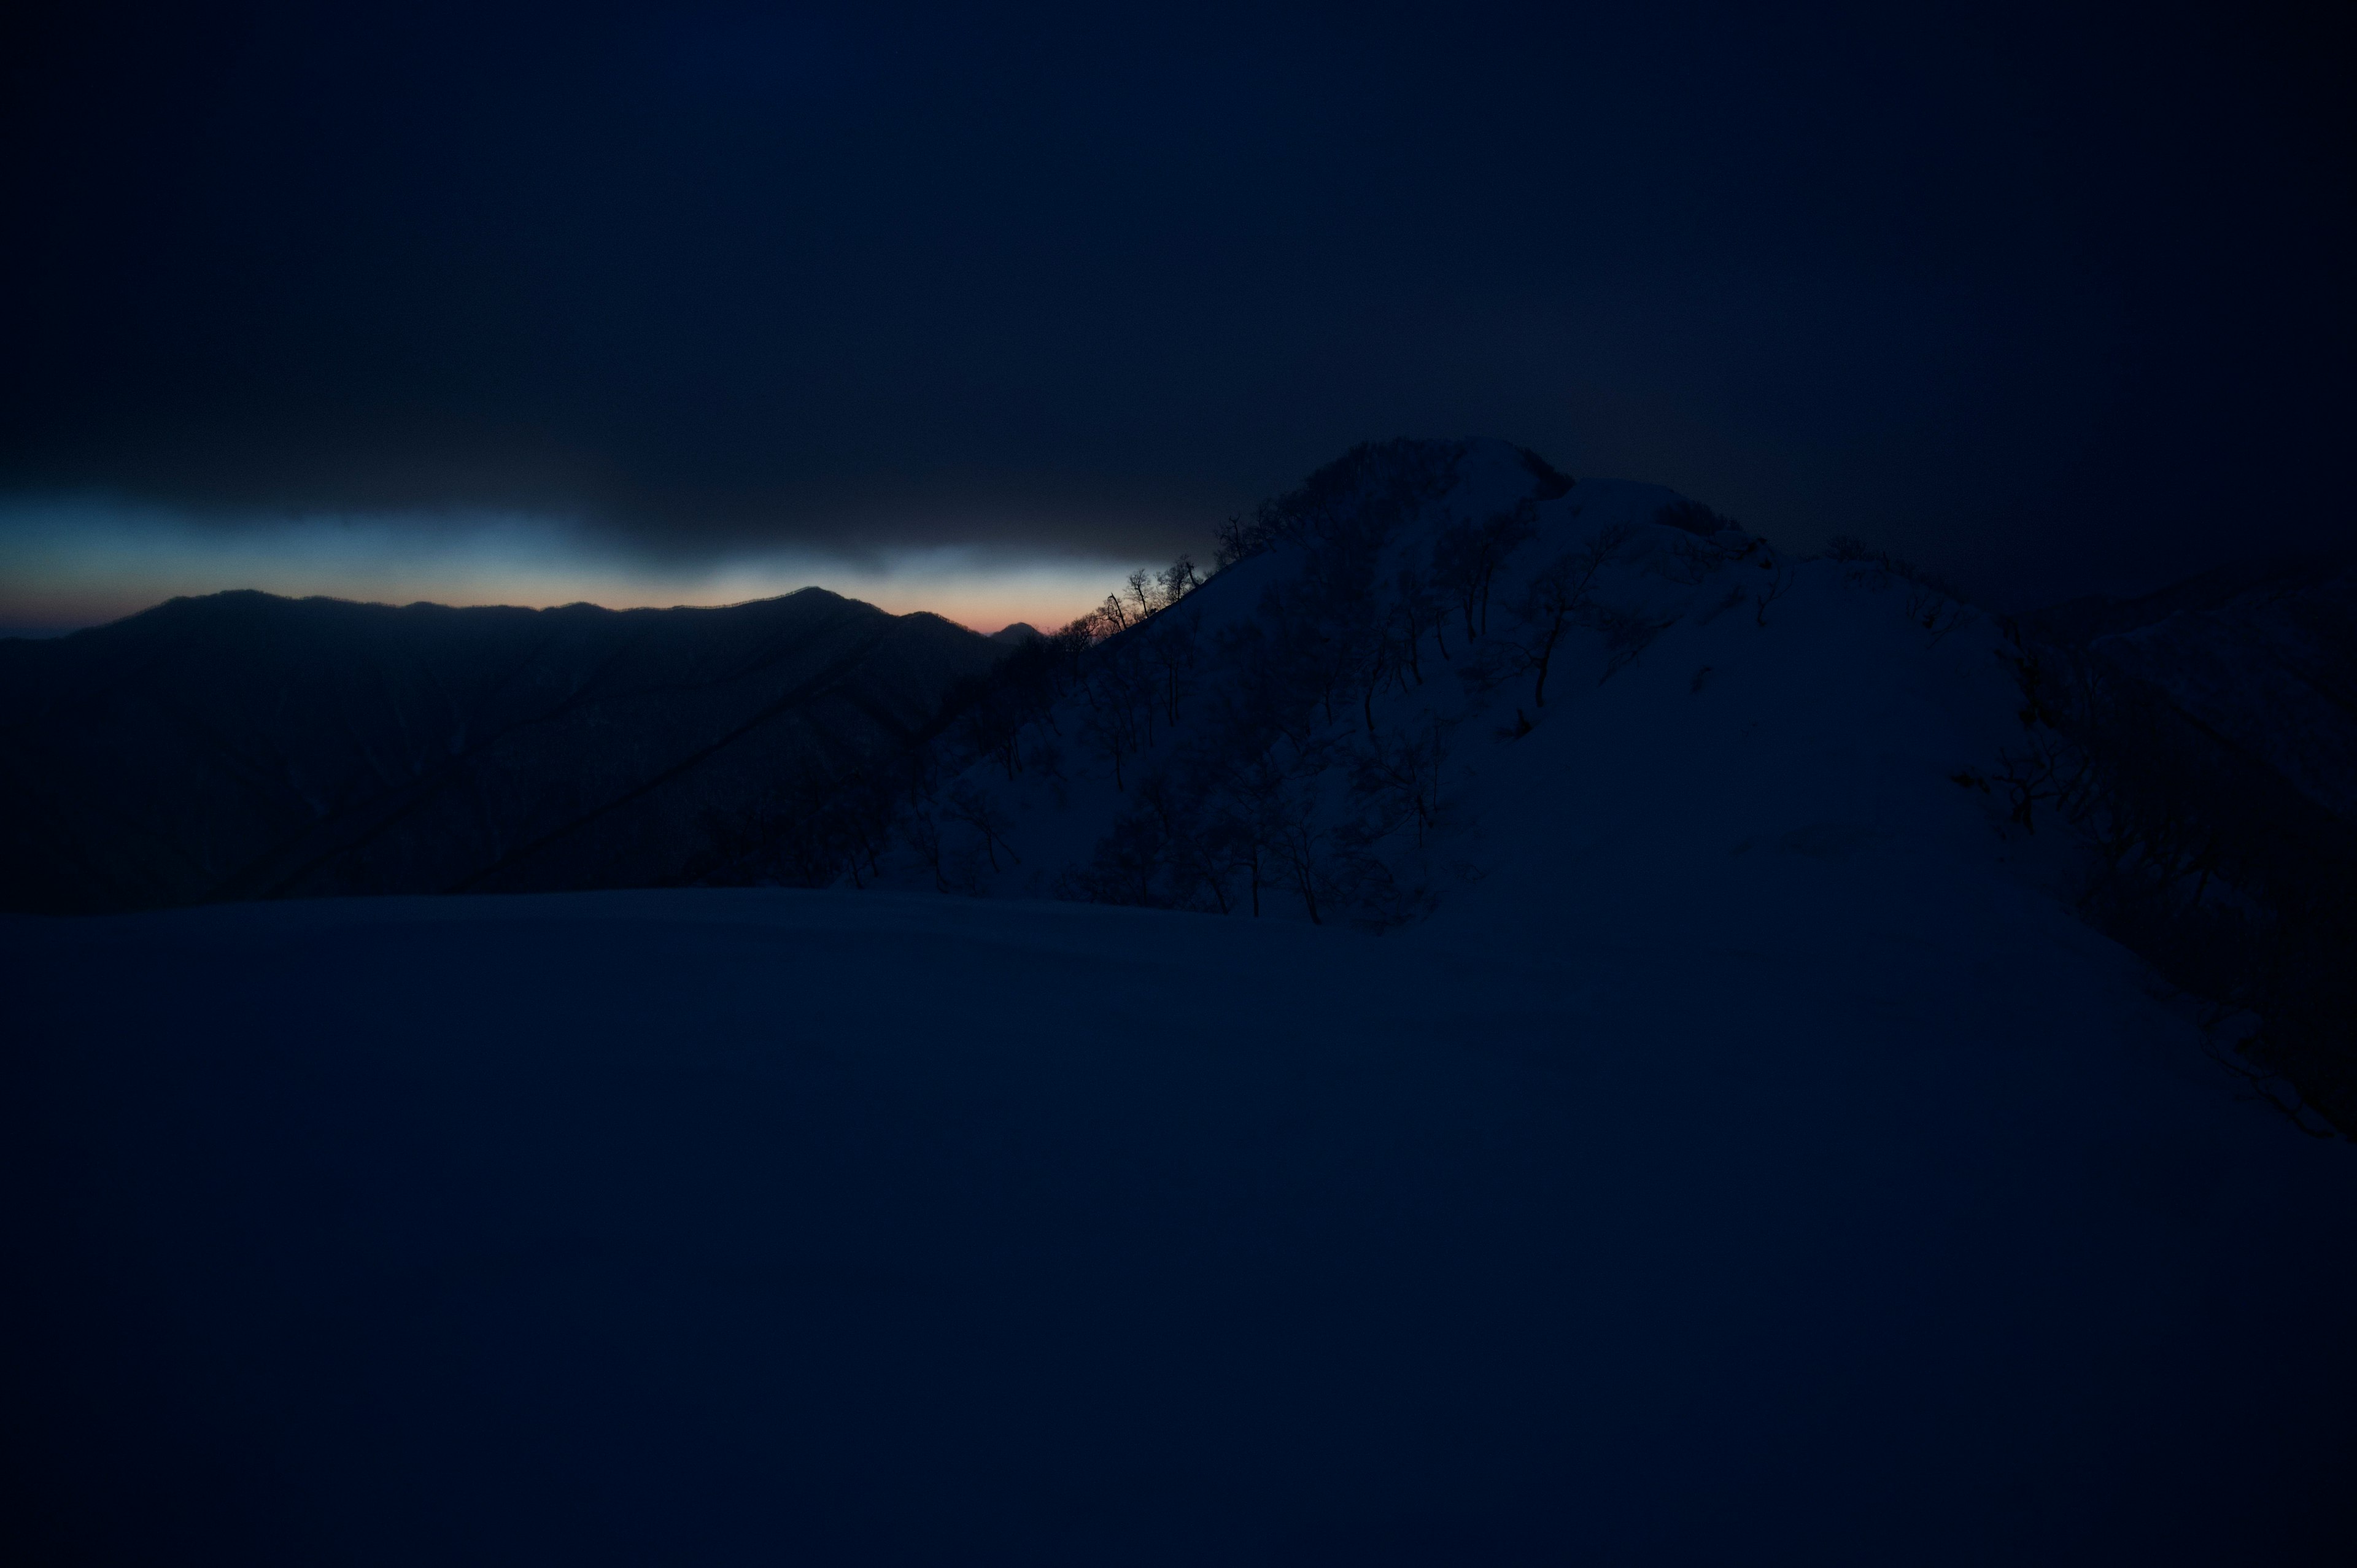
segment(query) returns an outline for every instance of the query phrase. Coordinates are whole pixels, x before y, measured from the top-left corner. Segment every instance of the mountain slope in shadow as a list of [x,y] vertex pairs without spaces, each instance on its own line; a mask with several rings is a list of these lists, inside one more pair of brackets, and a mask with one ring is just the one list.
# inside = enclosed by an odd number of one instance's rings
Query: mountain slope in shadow
[[798,769],[836,770],[905,749],[925,738],[952,684],[989,670],[1006,648],[927,613],[901,617],[818,589],[732,607],[645,610],[403,607],[238,592],[173,601],[121,622],[50,642],[0,641],[0,907],[29,912],[91,913],[241,898],[457,891],[535,891],[664,884],[687,877],[705,848],[705,823],[737,810]]
[[2357,821],[2357,556],[2233,564],[2214,569],[2154,594],[2128,600],[2088,596],[2026,617],[2025,629],[2040,641],[2086,650],[2108,668],[2141,683],[2218,746],[2280,776],[2284,783],[2345,822]]

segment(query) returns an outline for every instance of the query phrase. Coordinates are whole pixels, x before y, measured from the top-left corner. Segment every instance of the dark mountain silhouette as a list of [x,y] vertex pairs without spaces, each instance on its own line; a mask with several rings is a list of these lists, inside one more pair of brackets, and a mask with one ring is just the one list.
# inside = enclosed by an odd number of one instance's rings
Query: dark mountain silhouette
[[1027,622],[1017,621],[990,635],[991,640],[1017,646],[1039,639],[1045,635]]
[[2178,985],[2262,1020],[2244,1055],[2279,1073],[2343,1131],[2357,1134],[2357,573],[2347,557],[2225,565],[2138,599],[2078,599],[2024,618],[2029,658],[2021,661],[2026,745],[2007,757],[2007,783],[2021,815],[2054,810],[2089,835],[2093,851],[2082,908]]
[[534,891],[666,884],[693,875],[711,822],[737,811],[787,776],[834,773],[919,745],[938,721],[945,691],[990,669],[1006,648],[927,613],[899,617],[820,589],[722,609],[635,610],[403,607],[242,592],[173,601],[119,623],[54,640],[0,643],[0,906],[27,912],[97,912],[250,897],[459,891]]
[[2225,565],[2134,600],[2088,596],[2028,617],[2024,628],[2040,640],[2085,651],[2107,670],[2138,682],[2214,744],[2276,774],[2307,799],[2357,827],[2357,563],[2344,556]]

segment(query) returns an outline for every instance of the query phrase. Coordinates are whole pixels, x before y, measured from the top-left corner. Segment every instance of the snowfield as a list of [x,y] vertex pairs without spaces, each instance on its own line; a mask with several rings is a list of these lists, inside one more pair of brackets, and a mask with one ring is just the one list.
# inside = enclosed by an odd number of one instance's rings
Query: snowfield
[[[1643,570],[1641,537],[1619,592],[1668,618],[1631,661],[1587,641],[1541,713],[1508,684],[1458,714],[1444,826],[1394,863],[1431,892],[1434,912],[1379,935],[1270,899],[1265,918],[923,892],[737,889],[250,905],[76,921],[8,919],[9,1374],[37,1528],[102,1562],[888,1563],[2248,1563],[2319,1561],[2346,1532],[2356,1394],[2357,1160],[2243,1095],[2183,1006],[2055,899],[2047,841],[1999,835],[1985,797],[1949,778],[2003,745],[2012,715],[1993,628],[1924,628],[1892,586],[1827,562],[1727,566],[1779,585],[1769,603]],[[1021,877],[1080,861],[1127,799],[1067,751],[1062,779],[997,777]],[[1549,507],[1543,542],[1664,495],[1588,481]],[[1240,616],[1258,556],[1165,613]]]

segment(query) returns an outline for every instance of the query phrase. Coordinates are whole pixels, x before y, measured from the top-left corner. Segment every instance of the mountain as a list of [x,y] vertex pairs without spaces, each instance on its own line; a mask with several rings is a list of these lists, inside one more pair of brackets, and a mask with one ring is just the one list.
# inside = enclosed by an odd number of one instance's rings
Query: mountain
[[963,687],[933,740],[739,824],[710,876],[786,885],[446,898],[272,900],[82,920],[0,918],[11,1021],[0,1079],[0,1243],[22,1284],[0,1295],[0,1360],[27,1504],[13,1521],[58,1561],[1142,1563],[2307,1562],[2343,1545],[2357,1381],[2357,1162],[2250,1052],[2249,1017],[2169,980],[2129,908],[2235,941],[2304,918],[2254,862],[2169,858],[2219,782],[2068,643],[1986,618],[1895,563],[1857,551],[1806,561],[1663,489],[1563,474],[1503,443],[1361,447],[1229,531],[1208,581],[1183,562]]
[[[1004,669],[993,697],[974,704],[951,740],[965,749],[866,875],[905,889],[1050,897],[1386,927],[1495,900],[1494,876],[1551,854],[1577,820],[1524,800],[1534,786],[1568,800],[1603,768],[1667,793],[1698,787],[1651,766],[1663,749],[1729,743],[1717,724],[1760,701],[1814,703],[1828,787],[1870,738],[1946,722],[1912,761],[1905,808],[1885,808],[1874,824],[1827,818],[1789,827],[1871,838],[1954,818],[1965,806],[1947,775],[2000,742],[2005,689],[1993,628],[1943,594],[1836,562],[1802,562],[1661,486],[1567,478],[1507,443],[1404,441],[1362,448],[1266,507],[1227,543],[1225,566],[1204,584],[1104,611]],[[1766,780],[1696,756],[1692,767],[1732,791],[1720,815],[1741,822]],[[1910,671],[1920,713],[1881,689],[1897,671]]]
[[1558,933],[1606,819],[1657,863],[1680,834],[1647,814],[1652,800],[1687,799],[1697,835],[1736,825],[1724,853],[1882,854],[1947,832],[1956,854],[2007,856],[2205,1004],[2241,1018],[2242,1060],[2302,1118],[2357,1128],[2357,826],[2337,810],[2357,760],[2357,621],[2345,573],[2281,570],[2214,577],[2136,604],[2063,606],[2023,628],[1983,616],[1938,582],[1848,540],[1821,559],[1798,560],[1697,503],[1655,486],[1566,477],[1519,447],[1483,442],[1393,442],[1357,449],[1232,530],[1208,583],[1185,560],[1008,660],[903,788],[807,812],[729,865],[729,880],[1086,901],[1388,929],[1428,919]]
[[992,640],[1018,646],[1029,642],[1040,639],[1044,635],[1027,622],[1017,621],[990,635]]
[[2347,559],[2309,559],[2218,568],[2140,599],[2078,599],[2025,618],[2032,635],[2058,646],[2083,650],[2110,670],[2141,683],[2219,745],[2265,767],[2315,803],[2357,828],[2357,568]]
[[246,897],[643,886],[692,877],[726,823],[788,781],[895,756],[925,739],[952,685],[987,672],[1005,650],[932,615],[902,617],[813,588],[786,597],[720,609],[633,610],[404,607],[235,593],[174,601],[116,624],[53,640],[0,640],[0,902],[20,911],[92,912]]

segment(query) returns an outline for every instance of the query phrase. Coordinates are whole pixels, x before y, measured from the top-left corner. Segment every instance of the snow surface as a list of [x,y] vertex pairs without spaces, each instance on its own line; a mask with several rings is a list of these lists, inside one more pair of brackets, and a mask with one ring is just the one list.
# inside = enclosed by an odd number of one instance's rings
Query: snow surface
[[[775,890],[254,906],[6,928],[22,1051],[8,1097],[16,1181],[13,1369],[64,1525],[126,1562],[825,1562],[2259,1561],[2308,1543],[2346,1488],[2352,1162],[2235,1099],[2124,961],[1996,881],[1924,897],[1922,857],[1807,831],[1672,867],[1547,945],[1446,924],[1403,939],[1129,909]],[[1896,878],[1922,918],[1880,920],[1863,899]]]
[[[1676,493],[1654,485],[1592,478],[1534,508],[1535,535],[1510,556],[1491,596],[1486,639],[1469,645],[1456,610],[1447,611],[1448,658],[1425,637],[1419,682],[1388,681],[1370,706],[1385,736],[1424,735],[1437,722],[1448,741],[1438,792],[1444,822],[1418,846],[1403,832],[1379,846],[1404,885],[1426,887],[1444,909],[1471,904],[1514,926],[1525,919],[1523,904],[1465,895],[1464,884],[1521,863],[1547,863],[1598,824],[1572,819],[1577,793],[1609,773],[1651,795],[1680,794],[1717,821],[1679,829],[1673,812],[1624,827],[1683,838],[1747,825],[1800,812],[1786,827],[1822,825],[1826,814],[1870,809],[1910,822],[1921,811],[1995,851],[1987,819],[1947,780],[1964,763],[1986,763],[2007,738],[2014,699],[1992,624],[1975,618],[1933,638],[1910,618],[1909,587],[1830,561],[1797,562],[1734,527],[1691,569],[1696,536],[1653,520]],[[973,763],[957,782],[990,801],[1009,824],[1006,861],[949,813],[939,822],[953,887],[985,895],[1055,897],[1137,796],[1137,781],[1182,759],[1235,669],[1220,652],[1223,637],[1274,625],[1267,596],[1303,573],[1307,550],[1297,543],[1246,559],[1123,639],[1189,635],[1200,652],[1180,718],[1124,768],[1129,789],[1084,741],[1088,702],[1073,694],[1028,736],[1029,768],[1010,779],[990,757]],[[1539,703],[1529,675],[1469,680],[1480,658],[1517,634],[1510,607],[1542,566],[1615,529],[1628,537],[1595,585],[1597,601],[1662,630],[1632,655],[1615,657],[1599,629],[1567,633]],[[1403,566],[1425,564],[1442,527],[1502,511],[1533,492],[1533,476],[1508,444],[1468,442],[1448,493],[1392,530],[1372,575],[1380,597]],[[1340,757],[1359,744],[1362,719],[1355,697],[1318,735]],[[936,874],[906,850],[886,863],[886,886],[931,890]],[[1328,827],[1348,817],[1346,767],[1338,760],[1321,779]],[[1279,889],[1263,898],[1266,917],[1303,918],[1303,905]],[[1498,741],[1520,719],[1544,736],[1511,747]],[[1878,764],[1900,746],[1913,752],[1900,776]],[[1641,854],[1679,852],[1649,837]]]
[[[1714,613],[1726,579],[1685,587],[1636,561],[1617,592],[1654,594],[1676,622],[1609,681],[1591,663],[1518,741],[1474,731],[1455,753],[1457,820],[1424,858],[1438,912],[1395,932],[1009,898],[748,889],[238,906],[73,922],[7,919],[9,1159],[10,1375],[44,1528],[107,1562],[1099,1563],[2298,1562],[2341,1531],[2352,1474],[2357,1161],[2247,1100],[2136,961],[2073,919],[1951,771],[1990,754],[2013,721],[1985,625],[1934,638],[1882,589],[1830,563],[1790,564],[1784,596]],[[1031,811],[1026,871],[1081,854],[1117,805],[1076,766],[1063,785],[1098,827]],[[1567,502],[1645,514],[1666,492],[1587,481]],[[1234,615],[1264,556],[1178,607]]]

